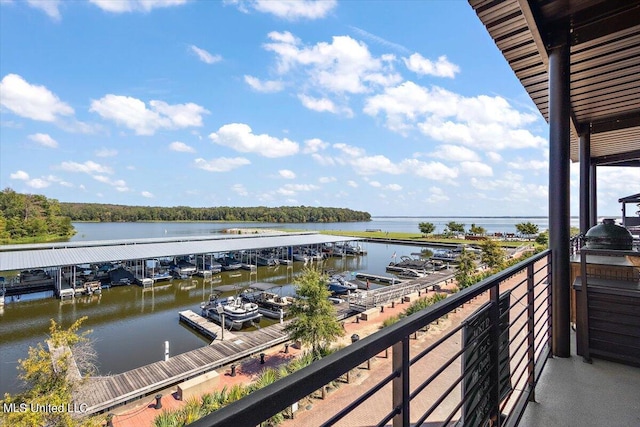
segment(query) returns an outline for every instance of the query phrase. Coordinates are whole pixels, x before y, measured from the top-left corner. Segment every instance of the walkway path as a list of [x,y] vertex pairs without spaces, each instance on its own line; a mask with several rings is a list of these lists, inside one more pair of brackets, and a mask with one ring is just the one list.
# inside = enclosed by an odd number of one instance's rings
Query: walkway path
[[[324,400],[314,400],[312,410],[301,409],[294,420],[288,420],[282,425],[286,427],[297,426],[310,426],[319,425],[335,412],[338,404],[344,406],[346,400],[358,395],[369,387],[368,383],[375,382],[387,375],[391,359],[381,355],[372,363],[370,372],[360,368],[359,377],[350,384],[345,384],[332,393]],[[238,364],[235,377],[231,377],[229,367],[222,367],[217,370],[220,380],[215,389],[239,383],[248,384],[255,380],[261,371],[266,368],[279,366],[300,354],[300,350],[289,346],[288,353],[284,353],[284,346],[280,345],[265,351],[265,364],[260,364],[260,358],[255,354]],[[116,415],[113,420],[113,426],[118,427],[153,426],[153,419],[163,411],[154,409],[155,400],[152,396],[133,404],[111,411]],[[350,337],[354,334],[364,337],[376,332],[384,320],[401,313],[408,307],[408,303],[385,307],[384,311],[368,321],[358,321],[355,316],[344,321],[345,334],[338,344],[347,345],[351,342]],[[375,401],[368,402],[362,411],[354,411],[353,421],[343,425],[363,426],[371,423],[358,422],[359,413],[364,411],[364,415],[370,416],[372,407],[385,411],[391,405],[386,401],[391,394],[381,392],[374,396]],[[414,348],[424,348],[425,338],[433,339],[453,321],[448,320],[430,329],[430,331],[411,343]],[[179,409],[186,402],[175,400],[175,387],[163,391],[162,403],[163,409],[170,410]],[[466,305],[464,309],[450,316],[465,317],[481,304],[479,297],[477,302]]]

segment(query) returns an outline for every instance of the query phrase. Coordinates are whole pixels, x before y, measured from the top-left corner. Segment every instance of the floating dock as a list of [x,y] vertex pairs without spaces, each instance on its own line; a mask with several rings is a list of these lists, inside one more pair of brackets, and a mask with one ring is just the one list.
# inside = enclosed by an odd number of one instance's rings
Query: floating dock
[[[222,336],[222,330],[221,326],[197,314],[191,310],[187,310],[179,312],[180,321],[186,324],[200,333],[213,341],[218,337]],[[224,334],[225,339],[232,340],[237,337],[230,332],[226,330]]]

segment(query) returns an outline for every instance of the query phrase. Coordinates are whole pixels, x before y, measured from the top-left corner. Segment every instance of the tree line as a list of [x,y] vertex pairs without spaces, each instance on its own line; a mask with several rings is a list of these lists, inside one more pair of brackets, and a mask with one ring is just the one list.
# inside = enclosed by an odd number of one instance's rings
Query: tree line
[[9,188],[7,188],[0,192],[0,243],[31,241],[65,240],[74,235],[75,230],[71,223],[71,219],[62,213],[60,203],[54,199],[49,199],[42,195],[20,194]]
[[203,207],[199,208],[183,206],[172,207],[130,206],[107,204],[81,203],[60,203],[61,214],[68,217],[73,221],[100,222],[174,221],[247,221],[281,223],[303,223],[358,222],[371,220],[371,215],[367,212],[359,211],[343,208],[299,206],[265,207]]

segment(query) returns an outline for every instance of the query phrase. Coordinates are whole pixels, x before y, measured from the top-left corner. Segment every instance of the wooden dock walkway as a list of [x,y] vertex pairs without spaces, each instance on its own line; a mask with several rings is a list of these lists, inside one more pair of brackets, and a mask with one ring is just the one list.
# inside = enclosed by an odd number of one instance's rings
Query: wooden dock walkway
[[176,385],[186,380],[255,354],[272,347],[285,342],[289,339],[288,334],[284,332],[285,324],[275,324],[255,331],[243,333],[235,333],[233,339],[229,339],[225,330],[225,341],[216,340],[210,345],[171,357],[168,361],[160,361],[116,375],[89,378],[80,393],[82,401],[77,402],[88,404],[87,413],[90,414],[107,411],[114,407],[134,401],[163,389]]
[[[179,312],[180,321],[185,323],[192,328],[213,341],[218,337],[222,337],[222,330],[221,326],[195,313],[191,310],[187,310]],[[236,336],[226,329],[224,333],[225,340],[233,340]]]

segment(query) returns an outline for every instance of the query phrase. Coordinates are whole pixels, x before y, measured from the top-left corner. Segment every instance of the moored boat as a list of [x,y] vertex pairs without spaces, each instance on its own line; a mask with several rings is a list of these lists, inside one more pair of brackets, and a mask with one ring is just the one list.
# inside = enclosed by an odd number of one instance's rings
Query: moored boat
[[220,324],[224,323],[224,327],[231,330],[239,330],[245,327],[251,326],[259,322],[262,315],[258,310],[258,305],[255,303],[242,301],[244,300],[237,296],[222,297],[220,292],[214,292],[210,297],[209,301],[201,304],[202,315]]
[[256,283],[251,284],[251,288],[242,293],[242,298],[244,301],[254,303],[258,305],[258,311],[267,318],[278,319],[287,317],[290,306],[294,303],[294,298],[289,296],[281,296],[271,290],[281,287],[281,285],[275,285],[271,283]]

